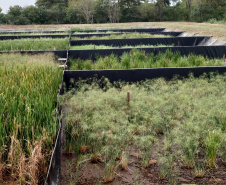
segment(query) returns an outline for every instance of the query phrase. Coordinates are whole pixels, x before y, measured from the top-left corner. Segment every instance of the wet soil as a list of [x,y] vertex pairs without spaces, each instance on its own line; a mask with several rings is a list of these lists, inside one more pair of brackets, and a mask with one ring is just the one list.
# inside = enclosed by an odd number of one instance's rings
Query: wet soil
[[[104,163],[100,162],[96,164],[94,164],[88,161],[82,164],[78,171],[76,169],[76,155],[69,155],[62,154],[61,159],[61,185],[71,184],[82,185],[96,185],[100,184],[119,185],[135,185],[133,184],[142,185],[147,185],[170,184],[168,178],[160,179],[159,174],[159,167],[156,159],[152,159],[148,168],[145,169],[141,167],[137,154],[135,153],[130,155],[129,163],[127,171],[121,169],[121,167],[118,167],[113,182],[105,183],[103,179],[104,173]],[[179,163],[174,165],[179,169],[176,179],[177,179],[177,184],[184,184],[217,185],[226,185],[226,163],[225,165],[219,157],[216,161],[216,168],[210,169],[206,169],[204,177],[200,178],[196,178],[194,174],[194,169],[188,169],[184,166],[180,166]]]

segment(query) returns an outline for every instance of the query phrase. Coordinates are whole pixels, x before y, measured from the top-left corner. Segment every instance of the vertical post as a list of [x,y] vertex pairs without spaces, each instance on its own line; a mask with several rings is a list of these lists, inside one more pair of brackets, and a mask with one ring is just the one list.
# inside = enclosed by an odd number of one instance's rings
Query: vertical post
[[142,42],[140,42],[140,46],[142,46]]
[[127,103],[130,103],[130,92],[127,92]]
[[180,41],[178,41],[178,46],[180,46]]
[[223,62],[225,62],[225,59],[226,57],[224,53],[223,58]]

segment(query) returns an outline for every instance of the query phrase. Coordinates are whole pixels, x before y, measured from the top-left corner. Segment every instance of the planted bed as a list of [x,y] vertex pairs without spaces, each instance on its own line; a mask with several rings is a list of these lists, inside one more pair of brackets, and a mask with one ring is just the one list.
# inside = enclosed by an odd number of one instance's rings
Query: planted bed
[[62,77],[62,71],[55,62],[54,55],[50,53],[48,54],[31,55],[11,54],[1,54],[0,69],[0,153],[0,183],[25,184],[44,184],[52,151],[59,126],[56,115],[57,99],[57,94]]
[[168,50],[164,53],[160,53],[156,55],[153,53],[149,54],[144,51],[140,51],[136,49],[132,49],[129,53],[125,52],[119,57],[116,55],[112,54],[109,56],[103,57],[99,57],[96,61],[88,60],[74,59],[70,59],[69,66],[69,70],[89,70],[112,69],[122,69],[145,68],[149,68],[172,67],[188,67],[209,66],[225,66],[226,64],[222,59],[209,59],[206,57],[190,54],[186,57],[187,56],[181,56],[180,53],[174,53]]
[[131,184],[148,184],[153,183],[168,184],[181,184],[185,183],[196,184],[206,184],[215,183],[214,179],[220,179],[220,183],[225,183],[226,179],[224,175],[226,169],[225,165],[226,147],[226,130],[225,81],[226,83],[225,75],[220,75],[213,73],[196,78],[195,79],[191,73],[189,79],[175,78],[169,81],[159,78],[130,84],[118,81],[112,83],[108,80],[104,78],[99,79],[76,80],[73,85],[75,88],[65,94],[62,98],[61,102],[64,110],[63,113],[65,140],[63,147],[62,163],[61,184],[68,184],[72,183],[81,184],[99,184],[112,182],[118,184],[128,183]]
[[102,34],[98,35],[97,33],[95,36],[92,36],[92,34],[87,35],[87,37],[84,37],[82,38],[75,35],[72,36],[72,40],[92,40],[109,39],[121,39],[138,38],[155,38],[164,37],[162,38],[168,37],[172,37],[168,35],[154,35],[147,33],[124,33],[122,34],[110,34],[106,35]]
[[39,38],[35,39],[27,38],[29,39],[24,39],[8,40],[4,40],[0,41],[0,51],[19,51],[44,50],[67,50],[68,46],[68,38],[59,39],[45,38]]

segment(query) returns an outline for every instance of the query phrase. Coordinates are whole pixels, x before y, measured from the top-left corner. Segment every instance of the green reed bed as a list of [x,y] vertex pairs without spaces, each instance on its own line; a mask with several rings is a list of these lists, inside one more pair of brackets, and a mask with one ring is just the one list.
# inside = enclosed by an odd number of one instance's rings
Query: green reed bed
[[24,39],[8,40],[0,41],[0,51],[19,51],[24,50],[22,51],[40,50],[66,50],[68,47],[68,38],[60,39],[44,38],[36,39],[32,39],[28,38],[30,39]]
[[112,54],[106,57],[99,57],[96,61],[88,60],[84,61],[80,59],[73,60],[75,59],[70,59],[69,64],[69,68],[72,70],[88,70],[111,69],[121,69],[144,68],[150,68],[171,67],[186,67],[209,66],[225,66],[226,64],[222,59],[208,59],[202,56],[198,56],[191,54],[188,57],[182,56],[178,53],[173,53],[168,50],[164,53],[160,53],[155,56],[153,54],[146,54],[145,51],[141,51],[136,49],[132,49],[129,53],[125,53],[119,57]]
[[124,48],[142,48],[157,47],[171,47],[175,45],[160,45],[162,44],[156,45],[145,45],[139,44],[141,45],[133,46],[127,45],[119,47],[120,46],[113,46],[99,45],[95,45],[91,44],[89,45],[85,45],[75,46],[71,46],[70,49],[73,50],[83,50],[98,49],[109,49]]
[[213,168],[218,168],[215,164],[216,160],[220,158],[226,163],[226,95],[225,91],[226,81],[226,75],[216,75],[212,73],[207,78],[207,74],[199,78],[194,78],[191,74],[188,79],[174,79],[170,81],[161,78],[132,84],[128,84],[120,82],[112,84],[106,79],[81,81],[76,83],[77,89],[70,90],[62,99],[62,104],[67,107],[67,112],[63,113],[64,120],[66,121],[64,151],[69,154],[74,153],[79,154],[78,161],[74,166],[77,170],[82,169],[87,163],[100,161],[105,164],[104,175],[100,181],[108,182],[113,181],[115,176],[120,171],[116,171],[118,167],[128,171],[133,160],[131,156],[136,155],[141,167],[146,168],[150,165],[150,160],[157,160],[158,168],[159,179],[168,179],[169,184],[176,184],[178,175],[181,169],[187,168],[192,169],[194,173],[194,177],[203,177],[208,169]]
[[20,184],[43,184],[45,179],[50,158],[54,145],[59,124],[55,116],[57,104],[57,95],[60,83],[62,79],[62,70],[59,69],[58,64],[55,63],[53,54],[31,55],[9,54],[0,54],[0,69],[0,183],[7,180],[16,181]]
[[95,36],[80,38],[81,37],[72,36],[72,40],[92,40],[109,39],[123,39],[140,38],[166,38],[171,37],[173,36],[165,35],[153,35],[145,33],[125,33],[121,34],[114,34],[107,36]]

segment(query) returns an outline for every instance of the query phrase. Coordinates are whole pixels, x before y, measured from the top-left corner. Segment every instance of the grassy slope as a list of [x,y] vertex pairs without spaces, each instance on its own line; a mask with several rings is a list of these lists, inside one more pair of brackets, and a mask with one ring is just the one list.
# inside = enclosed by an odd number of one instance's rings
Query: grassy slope
[[37,29],[55,29],[76,28],[115,28],[128,27],[126,28],[133,27],[163,27],[168,29],[172,31],[185,31],[189,33],[195,33],[196,35],[203,36],[213,36],[218,39],[226,41],[226,25],[220,24],[197,23],[192,22],[138,22],[134,23],[125,23],[105,24],[78,24],[58,25],[26,25],[22,26],[10,25],[0,25],[0,29],[2,30],[7,29]]

